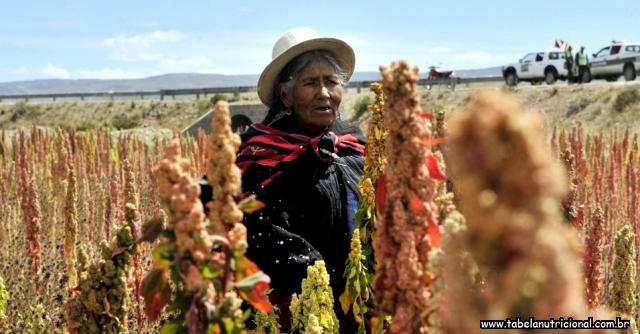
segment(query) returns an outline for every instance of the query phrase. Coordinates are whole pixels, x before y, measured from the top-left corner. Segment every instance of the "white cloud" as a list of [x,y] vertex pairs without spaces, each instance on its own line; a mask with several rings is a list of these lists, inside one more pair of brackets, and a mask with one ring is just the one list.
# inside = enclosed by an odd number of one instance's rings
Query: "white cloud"
[[192,56],[194,57],[178,58],[165,58],[159,60],[159,64],[166,67],[189,68],[206,67],[211,66],[212,60],[205,56]]
[[79,71],[79,77],[85,79],[122,79],[139,78],[148,76],[144,73],[132,71],[128,71],[117,68],[104,68],[97,70],[91,70]]
[[65,79],[70,78],[70,74],[68,70],[51,64],[52,63],[48,63],[46,66],[40,69],[40,73],[46,76]]
[[412,66],[418,66],[422,72],[426,72],[429,66],[439,66],[442,70],[476,69],[498,66],[515,61],[520,56],[514,55],[512,50],[492,50],[459,45],[437,44],[426,42],[419,44],[409,41],[402,41],[385,38],[356,49],[357,61],[356,60],[357,71],[369,71],[376,70],[380,64],[387,66],[393,61],[404,59]]
[[406,35],[401,35],[382,32],[375,34],[363,32],[356,35],[362,43],[354,42],[352,45],[356,54],[356,71],[377,71],[380,65],[388,66],[394,61],[404,59],[412,66],[418,66],[422,72],[428,71],[428,65],[440,66],[443,70],[476,69],[498,66],[516,61],[523,55],[514,54],[513,48],[509,46],[500,46],[493,48],[482,45],[463,43],[447,40],[434,40],[429,36],[420,36],[419,40]]
[[109,38],[104,41],[105,45],[112,47],[118,47],[143,46],[147,47],[160,42],[176,42],[184,39],[185,35],[180,32],[171,30],[167,31],[155,31],[147,34],[131,35],[121,35],[113,38]]
[[449,47],[445,46],[435,46],[430,49],[430,52],[435,53],[449,53],[453,51],[453,49]]
[[252,8],[246,7],[242,6],[244,7],[239,7],[238,6],[237,11],[242,12],[252,12],[253,10]]
[[161,71],[168,72],[181,72],[204,73],[231,74],[236,74],[236,73],[226,68],[218,66],[217,67],[215,62],[211,57],[203,56],[187,56],[189,57],[173,58],[166,58],[158,60],[158,65],[161,69]]
[[[103,45],[109,53],[108,58],[113,61],[120,62],[136,62],[139,68],[146,68],[145,75],[151,72],[156,73],[176,73],[181,72],[204,73],[237,74],[258,73],[270,58],[271,50],[271,42],[266,43],[265,33],[247,33],[223,30],[214,32],[187,35],[174,30],[158,31],[149,34],[125,35],[104,39]],[[114,62],[108,67],[121,68],[130,68],[130,66],[121,66]]]
[[170,30],[168,31],[155,31],[147,34],[131,35],[122,35],[104,40],[103,44],[107,47],[113,50],[112,58],[124,61],[157,60],[164,57],[162,52],[167,45],[174,45],[185,40],[188,37],[182,33],[177,31]]

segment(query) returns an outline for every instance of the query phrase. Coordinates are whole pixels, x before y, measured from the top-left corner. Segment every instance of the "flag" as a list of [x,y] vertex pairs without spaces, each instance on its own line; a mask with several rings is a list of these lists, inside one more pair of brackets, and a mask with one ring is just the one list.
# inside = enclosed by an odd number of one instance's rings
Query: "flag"
[[564,48],[566,43],[565,42],[564,40],[560,39],[556,39],[555,42],[554,46],[557,48]]

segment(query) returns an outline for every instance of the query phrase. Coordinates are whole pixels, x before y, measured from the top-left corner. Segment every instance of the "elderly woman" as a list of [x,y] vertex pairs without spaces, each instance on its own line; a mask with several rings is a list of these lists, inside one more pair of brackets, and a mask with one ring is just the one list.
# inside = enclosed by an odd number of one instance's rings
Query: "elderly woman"
[[[298,28],[287,32],[277,41],[273,49],[273,58],[261,74],[258,84],[258,96],[270,110],[261,124],[254,124],[241,136],[242,142],[236,162],[242,171],[243,192],[254,194],[267,206],[254,214],[245,216],[244,222],[247,227],[249,247],[246,255],[271,277],[273,292],[270,297],[280,308],[282,325],[288,327],[288,303],[293,292],[299,292],[302,279],[306,277],[306,268],[317,260],[324,259],[331,278],[330,282],[336,303],[344,288],[343,273],[354,226],[354,215],[360,195],[357,185],[362,173],[364,140],[359,127],[340,121],[339,108],[342,100],[344,84],[353,73],[355,58],[352,48],[341,40],[320,37],[310,28]],[[344,330],[350,327],[340,309],[335,307]]]

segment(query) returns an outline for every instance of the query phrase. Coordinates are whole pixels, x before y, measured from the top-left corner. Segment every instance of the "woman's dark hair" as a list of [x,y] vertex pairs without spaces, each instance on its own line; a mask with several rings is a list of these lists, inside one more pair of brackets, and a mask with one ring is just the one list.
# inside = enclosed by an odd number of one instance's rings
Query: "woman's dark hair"
[[289,62],[280,73],[278,82],[274,86],[272,102],[266,117],[261,123],[268,125],[273,122],[279,112],[283,112],[287,109],[281,100],[280,95],[280,87],[286,89],[290,95],[298,75],[313,63],[319,60],[325,61],[333,67],[339,79],[340,84],[344,84],[346,80],[346,75],[334,56],[330,51],[324,50],[313,50],[304,53],[298,56]]

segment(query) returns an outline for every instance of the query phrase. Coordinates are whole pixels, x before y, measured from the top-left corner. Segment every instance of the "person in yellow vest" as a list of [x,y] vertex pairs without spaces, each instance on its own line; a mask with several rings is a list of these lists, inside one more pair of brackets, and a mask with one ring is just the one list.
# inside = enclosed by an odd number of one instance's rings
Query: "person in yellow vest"
[[584,76],[586,76],[588,64],[588,57],[585,51],[585,47],[581,45],[580,51],[576,54],[575,58],[575,62],[578,66],[578,83],[588,82],[587,81],[589,80]]
[[567,82],[570,84],[574,82],[574,73],[573,69],[574,65],[572,52],[572,48],[570,45],[566,45],[564,49],[565,59],[565,65],[567,69]]

